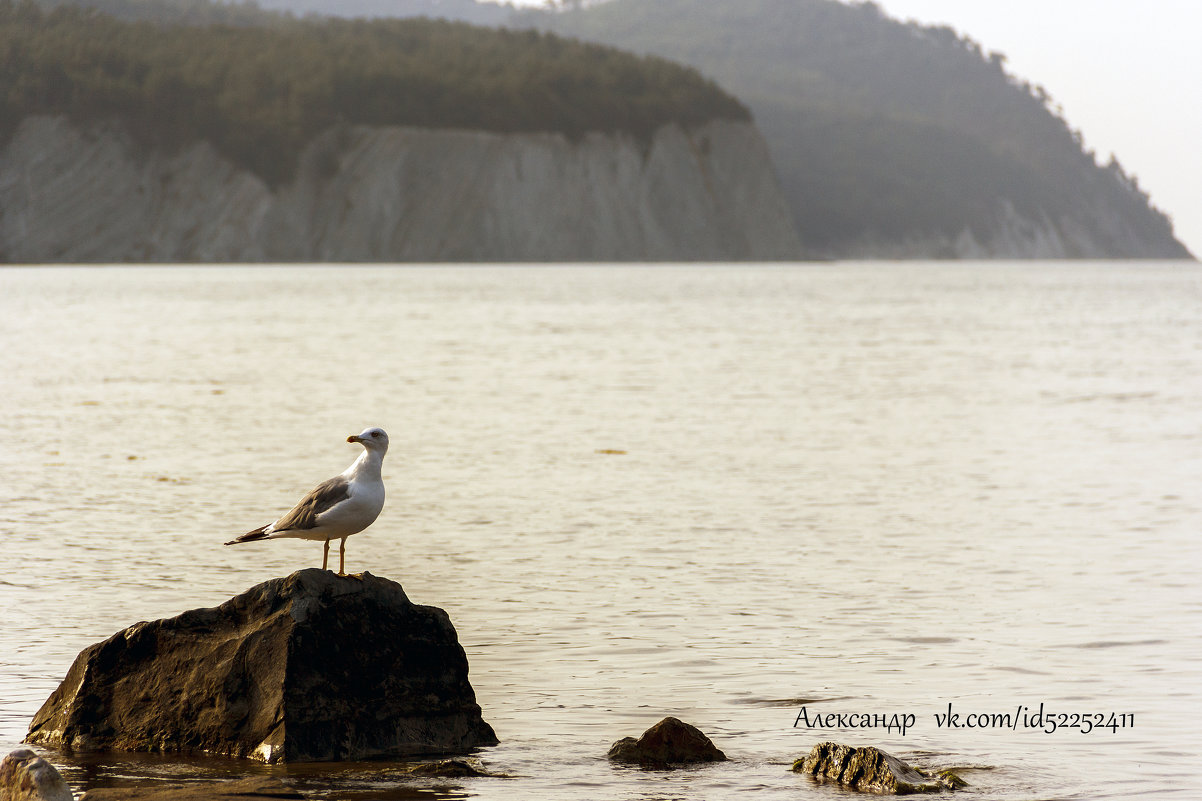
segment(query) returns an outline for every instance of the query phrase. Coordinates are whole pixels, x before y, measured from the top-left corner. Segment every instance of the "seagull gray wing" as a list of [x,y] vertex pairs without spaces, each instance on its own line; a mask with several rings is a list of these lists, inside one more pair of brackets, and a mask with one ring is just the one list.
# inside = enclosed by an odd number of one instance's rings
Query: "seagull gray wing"
[[308,493],[295,507],[273,524],[272,529],[276,531],[313,529],[317,526],[316,519],[317,517],[350,497],[350,481],[344,476],[337,476],[321,483]]

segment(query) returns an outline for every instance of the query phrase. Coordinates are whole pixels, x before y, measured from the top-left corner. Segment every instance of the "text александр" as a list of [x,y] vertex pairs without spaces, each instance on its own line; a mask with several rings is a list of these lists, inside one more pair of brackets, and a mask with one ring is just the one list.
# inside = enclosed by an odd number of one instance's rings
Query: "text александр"
[[[1084,734],[1104,730],[1113,732],[1134,727],[1134,713],[1110,713],[1048,712],[1041,701],[1036,712],[1026,705],[1018,705],[1013,712],[993,713],[981,712],[961,713],[954,711],[953,704],[949,701],[946,712],[933,713],[937,728],[974,729],[1040,730],[1050,734],[1063,729],[1075,729]],[[834,712],[810,714],[806,707],[802,707],[794,722],[793,727],[836,729],[865,729],[880,728],[903,735],[917,723],[917,716],[911,713],[840,713]]]

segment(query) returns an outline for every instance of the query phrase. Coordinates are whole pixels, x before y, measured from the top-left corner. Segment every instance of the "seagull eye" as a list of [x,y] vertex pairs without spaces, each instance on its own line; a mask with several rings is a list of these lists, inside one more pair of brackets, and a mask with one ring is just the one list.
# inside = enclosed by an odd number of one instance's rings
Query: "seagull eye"
[[377,431],[373,431],[370,435],[374,438],[378,438],[380,434],[381,433]]

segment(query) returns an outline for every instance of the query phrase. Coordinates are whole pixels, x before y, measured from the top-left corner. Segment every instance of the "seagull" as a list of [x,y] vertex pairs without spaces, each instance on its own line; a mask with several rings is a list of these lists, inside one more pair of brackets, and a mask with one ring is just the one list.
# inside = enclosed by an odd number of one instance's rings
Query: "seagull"
[[348,537],[365,529],[375,521],[384,506],[385,489],[381,475],[381,465],[389,444],[388,435],[381,428],[368,428],[359,434],[347,437],[347,442],[361,444],[366,449],[343,473],[319,484],[287,513],[278,519],[229,541],[225,545],[288,537],[324,541],[322,570],[327,569],[330,540],[341,539],[338,575],[344,575],[345,542]]

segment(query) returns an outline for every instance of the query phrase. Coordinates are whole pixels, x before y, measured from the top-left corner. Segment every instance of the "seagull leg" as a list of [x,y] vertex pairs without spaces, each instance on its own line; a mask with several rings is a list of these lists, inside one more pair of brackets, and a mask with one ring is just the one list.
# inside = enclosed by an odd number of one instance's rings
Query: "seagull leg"
[[329,546],[329,541],[328,539],[324,542],[323,555],[323,562],[322,569],[323,571],[327,569]]
[[340,561],[339,576],[345,576],[344,567],[345,547],[346,539],[345,537],[341,539],[339,555],[340,557]]

